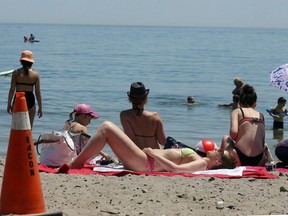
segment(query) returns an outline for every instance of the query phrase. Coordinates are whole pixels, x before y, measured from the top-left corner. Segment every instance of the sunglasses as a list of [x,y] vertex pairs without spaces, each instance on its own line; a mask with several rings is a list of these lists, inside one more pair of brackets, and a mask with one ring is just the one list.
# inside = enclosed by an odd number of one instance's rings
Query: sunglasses
[[92,115],[88,113],[89,114],[85,114],[85,118],[86,117],[94,118],[93,117]]

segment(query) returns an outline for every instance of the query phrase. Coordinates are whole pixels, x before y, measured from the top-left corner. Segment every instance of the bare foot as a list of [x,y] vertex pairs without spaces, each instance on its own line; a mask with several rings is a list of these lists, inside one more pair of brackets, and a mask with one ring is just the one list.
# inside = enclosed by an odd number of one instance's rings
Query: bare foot
[[58,168],[58,173],[69,173],[67,172],[71,169],[70,168],[68,164],[64,164]]

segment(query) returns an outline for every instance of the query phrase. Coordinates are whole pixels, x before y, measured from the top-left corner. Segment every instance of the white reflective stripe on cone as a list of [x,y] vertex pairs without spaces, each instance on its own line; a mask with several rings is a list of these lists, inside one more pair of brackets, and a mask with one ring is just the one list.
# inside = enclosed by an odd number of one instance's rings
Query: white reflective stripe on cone
[[13,113],[11,129],[16,130],[31,130],[31,128],[29,116],[28,112],[15,112],[17,113]]

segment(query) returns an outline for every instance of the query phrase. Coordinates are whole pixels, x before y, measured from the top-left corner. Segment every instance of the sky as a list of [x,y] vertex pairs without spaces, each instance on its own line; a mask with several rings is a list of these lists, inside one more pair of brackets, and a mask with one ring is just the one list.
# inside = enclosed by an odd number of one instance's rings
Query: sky
[[39,23],[62,24],[89,24],[112,25],[142,25],[165,26],[186,26],[209,27],[245,27],[268,28],[288,28],[288,0],[1,0],[0,15],[0,23]]

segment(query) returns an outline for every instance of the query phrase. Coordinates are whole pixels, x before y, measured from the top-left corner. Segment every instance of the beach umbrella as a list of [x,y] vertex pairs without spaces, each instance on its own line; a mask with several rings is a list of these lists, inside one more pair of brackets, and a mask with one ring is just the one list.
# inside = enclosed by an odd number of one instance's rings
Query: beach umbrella
[[270,85],[275,87],[278,88],[283,91],[288,92],[288,64],[284,64],[276,68],[270,72]]

